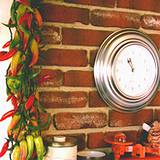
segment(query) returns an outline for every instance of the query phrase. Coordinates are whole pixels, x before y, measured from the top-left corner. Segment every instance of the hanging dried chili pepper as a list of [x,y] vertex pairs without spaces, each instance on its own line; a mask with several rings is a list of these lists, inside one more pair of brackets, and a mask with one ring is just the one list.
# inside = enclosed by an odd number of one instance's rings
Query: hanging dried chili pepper
[[40,27],[42,27],[42,23],[43,23],[41,15],[39,11],[37,10],[39,9],[35,9],[34,12],[34,16],[37,22],[37,25]]
[[29,65],[29,67],[31,67],[37,63],[39,56],[39,49],[37,41],[34,39],[31,41],[31,46],[30,47],[32,54],[32,59]]
[[11,41],[9,41],[5,43],[2,47],[2,48],[6,48],[10,45]]
[[19,22],[18,20],[19,25],[27,25],[28,29],[32,28],[31,27],[32,21],[32,14],[28,13],[26,13],[20,17]]
[[11,99],[12,105],[14,106],[14,110],[17,110],[18,108],[18,103],[17,98],[13,95]]
[[30,2],[27,0],[18,0],[16,1],[25,5],[30,6]]
[[6,100],[7,103],[10,99],[11,99],[13,95],[12,94],[8,96]]
[[28,99],[25,105],[25,109],[28,110],[31,108],[34,103],[35,96],[33,95],[31,95]]
[[1,117],[0,121],[2,121],[14,115],[15,114],[15,110],[13,110],[15,109],[11,110],[7,112]]
[[9,52],[1,51],[0,54],[0,61],[8,60],[10,58],[17,52],[17,48],[13,48],[15,49],[11,49]]
[[0,157],[1,157],[7,152],[9,144],[9,141],[6,141],[3,146],[0,152]]

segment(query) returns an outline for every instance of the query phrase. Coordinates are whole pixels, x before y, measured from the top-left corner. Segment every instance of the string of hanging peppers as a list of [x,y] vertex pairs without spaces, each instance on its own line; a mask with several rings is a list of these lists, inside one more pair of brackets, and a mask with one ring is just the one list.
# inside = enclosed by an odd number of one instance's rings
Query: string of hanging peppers
[[[36,70],[32,67],[37,63],[39,56],[39,45],[41,38],[42,17],[38,9],[39,4],[39,0],[13,0],[13,2],[10,10],[11,16],[9,23],[4,25],[9,28],[10,34],[11,32],[10,40],[3,45],[2,49],[9,47],[9,52],[3,51],[0,52],[0,61],[3,61],[12,58],[8,69],[6,75],[7,94],[8,96],[7,101],[11,101],[12,106],[13,104],[13,109],[4,114],[0,119],[0,122],[12,116],[7,132],[8,136],[0,152],[0,158],[8,151],[10,151],[9,158],[10,156],[10,160],[30,160],[34,159],[42,160],[45,152],[43,141],[41,134],[41,130],[45,126],[49,124],[51,118],[48,118],[48,123],[43,125],[40,119],[40,114],[43,112],[47,113],[39,103],[39,100],[37,94],[37,89],[38,83],[42,83],[48,79],[50,75],[46,75],[40,79],[37,79],[41,69]],[[13,36],[12,34],[12,28],[16,29]]]

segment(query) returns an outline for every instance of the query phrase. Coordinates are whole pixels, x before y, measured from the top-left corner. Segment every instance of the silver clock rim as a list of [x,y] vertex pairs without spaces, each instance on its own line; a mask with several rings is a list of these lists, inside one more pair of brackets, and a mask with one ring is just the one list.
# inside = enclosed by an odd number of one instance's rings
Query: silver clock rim
[[[94,73],[95,83],[98,91],[103,100],[113,109],[119,111],[129,112],[133,112],[137,111],[141,109],[151,101],[158,87],[159,82],[160,78],[160,62],[159,57],[158,50],[156,46],[150,38],[143,33],[135,29],[131,29],[129,28],[127,29],[122,29],[113,33],[105,39],[99,49],[95,60],[94,69]],[[123,93],[119,93],[113,81],[113,76],[112,72],[114,56],[120,48],[129,43],[137,43],[143,45],[148,48],[153,56],[155,61],[156,69],[155,80],[153,85],[147,92],[142,95],[138,97],[126,97]],[[106,75],[107,72],[107,77]]]

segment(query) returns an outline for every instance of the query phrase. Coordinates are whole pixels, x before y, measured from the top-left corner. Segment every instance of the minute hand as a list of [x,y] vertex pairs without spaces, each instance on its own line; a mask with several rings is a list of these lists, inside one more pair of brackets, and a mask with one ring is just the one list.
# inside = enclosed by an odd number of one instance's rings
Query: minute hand
[[134,72],[134,69],[133,64],[131,58],[127,58],[127,61],[131,68],[131,71]]

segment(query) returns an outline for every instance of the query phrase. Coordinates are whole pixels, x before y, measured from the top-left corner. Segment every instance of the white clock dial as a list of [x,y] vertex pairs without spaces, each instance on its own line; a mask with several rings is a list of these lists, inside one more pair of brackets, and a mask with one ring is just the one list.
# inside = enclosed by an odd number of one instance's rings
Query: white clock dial
[[119,91],[125,95],[131,97],[135,96],[135,97],[143,95],[149,88],[151,88],[155,80],[156,68],[155,64],[154,59],[150,51],[143,46],[135,44],[130,45],[126,46],[119,51],[115,57],[114,61],[113,62],[113,79]]

